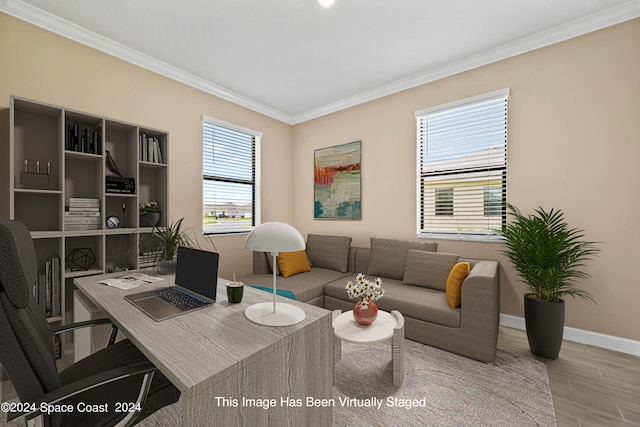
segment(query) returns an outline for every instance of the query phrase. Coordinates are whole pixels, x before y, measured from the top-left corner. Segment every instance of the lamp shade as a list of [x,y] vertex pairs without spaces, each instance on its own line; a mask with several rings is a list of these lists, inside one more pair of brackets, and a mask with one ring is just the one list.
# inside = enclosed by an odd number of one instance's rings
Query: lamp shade
[[245,248],[249,250],[255,251],[275,253],[300,251],[305,249],[305,241],[299,232],[293,227],[287,224],[279,222],[266,222],[254,228],[247,237],[245,241]]

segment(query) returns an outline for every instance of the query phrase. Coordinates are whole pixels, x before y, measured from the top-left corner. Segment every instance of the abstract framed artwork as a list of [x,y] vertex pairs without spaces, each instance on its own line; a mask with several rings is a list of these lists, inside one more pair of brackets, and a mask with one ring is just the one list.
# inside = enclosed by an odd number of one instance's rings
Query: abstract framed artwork
[[357,220],[361,219],[361,140],[349,143],[314,150],[314,219],[334,219]]

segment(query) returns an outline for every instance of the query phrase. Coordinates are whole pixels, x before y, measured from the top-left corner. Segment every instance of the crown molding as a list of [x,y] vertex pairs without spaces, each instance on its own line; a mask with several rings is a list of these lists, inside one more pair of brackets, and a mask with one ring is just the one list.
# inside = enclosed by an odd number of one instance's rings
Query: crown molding
[[320,117],[434,81],[557,43],[633,19],[640,17],[640,0],[631,0],[619,6],[554,28],[529,37],[522,38],[495,48],[419,73],[296,115],[290,115],[227,89],[101,36],[70,22],[18,0],[1,0],[0,11],[17,18],[110,55],[259,113],[291,125],[297,124]]
[[14,17],[105,53],[153,72],[164,76],[246,108],[289,124],[293,124],[291,116],[199,77],[116,42],[47,12],[18,0],[2,0],[0,11]]
[[640,0],[633,0],[619,6],[551,29],[537,34],[510,42],[501,46],[478,53],[449,63],[375,88],[318,108],[293,116],[294,125],[310,120],[412,88],[506,59],[541,48],[640,17]]

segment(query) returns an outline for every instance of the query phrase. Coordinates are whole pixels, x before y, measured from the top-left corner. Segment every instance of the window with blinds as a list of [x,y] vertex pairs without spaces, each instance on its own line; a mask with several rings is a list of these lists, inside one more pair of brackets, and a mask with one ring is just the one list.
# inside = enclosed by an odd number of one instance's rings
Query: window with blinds
[[254,226],[259,224],[259,213],[260,171],[259,166],[261,133],[229,123],[203,116],[203,230],[205,234],[225,234],[250,232]]
[[417,228],[418,236],[466,239],[493,237],[506,221],[507,147],[507,101],[510,90],[505,89],[422,110],[416,112],[417,126]]

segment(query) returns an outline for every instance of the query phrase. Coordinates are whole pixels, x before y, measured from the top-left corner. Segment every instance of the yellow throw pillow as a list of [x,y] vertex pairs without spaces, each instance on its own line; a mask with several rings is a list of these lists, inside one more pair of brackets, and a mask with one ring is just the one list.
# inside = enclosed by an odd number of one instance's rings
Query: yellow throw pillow
[[470,264],[467,262],[457,262],[451,270],[447,279],[446,286],[446,295],[448,303],[451,308],[458,308],[461,304],[461,290],[462,284],[470,271]]
[[281,275],[285,278],[299,273],[311,271],[311,270],[305,250],[303,250],[296,252],[287,252],[279,253],[278,258],[277,256],[278,265]]

